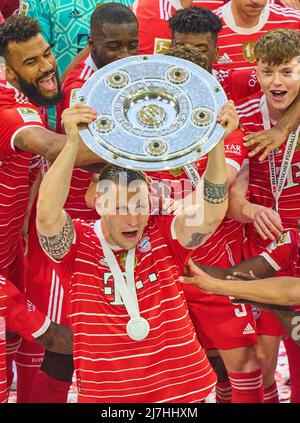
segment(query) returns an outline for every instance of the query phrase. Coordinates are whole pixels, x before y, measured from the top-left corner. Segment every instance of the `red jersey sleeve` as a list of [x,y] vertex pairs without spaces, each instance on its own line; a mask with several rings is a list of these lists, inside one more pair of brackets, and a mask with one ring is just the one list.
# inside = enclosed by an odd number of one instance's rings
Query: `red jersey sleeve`
[[35,306],[23,295],[20,292],[10,281],[6,280],[6,284],[0,288],[0,290],[4,290],[8,298],[8,303],[6,319],[6,329],[10,332],[17,333],[30,341],[44,334],[48,328],[51,322],[47,317],[37,310]]
[[194,250],[184,248],[177,240],[174,228],[175,216],[173,215],[160,215],[156,217],[157,219],[157,224],[159,228],[160,232],[166,241],[169,248],[171,252],[175,262],[178,266],[178,267],[183,269],[184,266],[193,253]]
[[0,159],[3,159],[7,156],[15,153],[14,141],[17,134],[23,129],[27,127],[45,127],[45,123],[44,118],[40,110],[36,107],[31,104],[23,107],[12,107],[1,110],[0,140]]
[[231,133],[224,141],[224,145],[225,159],[226,163],[234,167],[239,172],[243,162],[247,157],[247,148],[243,146],[243,137],[245,136],[244,132],[240,129],[239,129]]
[[288,271],[292,276],[296,271],[293,264],[297,262],[298,254],[298,241],[299,237],[298,232],[296,229],[284,233],[277,239],[270,244],[269,245],[264,252],[263,251],[260,255],[265,258],[272,267],[277,271]]

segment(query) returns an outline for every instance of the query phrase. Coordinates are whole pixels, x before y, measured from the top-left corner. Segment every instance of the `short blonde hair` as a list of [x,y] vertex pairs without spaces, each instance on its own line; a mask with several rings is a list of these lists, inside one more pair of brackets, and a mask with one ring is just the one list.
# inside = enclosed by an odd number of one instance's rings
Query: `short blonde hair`
[[270,65],[279,65],[283,64],[288,63],[294,59],[295,57],[300,56],[300,33],[297,31],[289,29],[278,29],[269,31],[264,34],[255,45],[254,52],[256,61],[262,60],[261,61]]

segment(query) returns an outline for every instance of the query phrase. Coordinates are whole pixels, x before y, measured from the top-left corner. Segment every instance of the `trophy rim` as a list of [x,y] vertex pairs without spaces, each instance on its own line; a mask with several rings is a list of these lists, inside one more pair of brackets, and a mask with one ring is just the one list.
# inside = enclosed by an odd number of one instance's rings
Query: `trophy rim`
[[[80,89],[78,97],[83,102],[90,105],[93,92],[91,88],[105,83],[104,81],[110,76],[112,71],[116,73],[125,74],[127,65],[147,63],[160,65],[164,64],[170,67],[179,66],[188,72],[189,77],[196,75],[204,76],[203,86],[210,91],[214,109],[204,105],[199,105],[197,109],[207,110],[211,120],[205,133],[193,142],[176,151],[157,157],[153,151],[153,144],[161,143],[161,148],[169,148],[169,137],[171,140],[175,131],[165,135],[154,135],[144,136],[133,134],[122,127],[123,131],[132,144],[137,137],[142,138],[144,149],[150,145],[151,155],[144,154],[142,158],[133,151],[126,150],[123,155],[121,145],[117,148],[112,142],[108,142],[105,136],[97,133],[92,124],[80,129],[80,134],[84,142],[94,153],[107,162],[121,167],[145,171],[161,171],[178,168],[197,161],[212,149],[224,138],[225,130],[217,121],[217,115],[222,107],[228,100],[223,88],[213,75],[197,65],[186,60],[158,54],[152,55],[139,55],[133,56],[113,62],[95,72]],[[140,84],[140,80],[132,81],[124,87],[117,89],[111,107],[116,107],[116,102],[120,96],[131,88]],[[115,114],[113,109],[110,116],[112,129],[111,130],[111,139],[116,126],[119,131],[121,126],[118,121],[111,118]],[[173,89],[177,93],[185,92],[185,98],[189,98],[182,87],[173,84],[170,89],[171,93],[167,92],[171,98]],[[155,77],[143,77],[144,88],[147,80],[152,85]],[[144,105],[146,125],[150,121],[148,109]],[[188,117],[190,126],[191,115],[197,108],[193,108],[188,104],[190,108]],[[156,111],[163,123],[163,114],[158,106]],[[147,133],[148,127],[144,130],[137,127],[137,133]],[[133,100],[126,96],[126,105]],[[182,85],[189,83],[185,80]],[[163,78],[162,84],[166,83]],[[182,130],[182,125],[178,130]]]

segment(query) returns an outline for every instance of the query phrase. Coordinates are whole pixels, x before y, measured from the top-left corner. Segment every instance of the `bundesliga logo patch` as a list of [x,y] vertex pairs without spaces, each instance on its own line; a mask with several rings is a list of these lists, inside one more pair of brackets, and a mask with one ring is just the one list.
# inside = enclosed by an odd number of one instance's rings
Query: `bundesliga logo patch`
[[169,39],[155,38],[154,53],[155,54],[166,54],[168,50],[171,46],[171,40]]
[[41,117],[39,115],[37,111],[31,108],[28,108],[22,107],[17,109],[18,112],[22,118],[24,122],[37,122],[42,123]]
[[142,238],[138,245],[138,248],[140,252],[146,252],[150,251],[151,247],[150,238],[147,236]]
[[284,245],[285,244],[289,244],[291,243],[291,239],[290,234],[289,232],[282,234],[279,238],[275,240],[267,247],[267,251],[270,253],[275,249],[280,246]]
[[70,102],[70,106],[72,106],[78,103],[78,94],[80,90],[81,89],[74,89],[71,91]]

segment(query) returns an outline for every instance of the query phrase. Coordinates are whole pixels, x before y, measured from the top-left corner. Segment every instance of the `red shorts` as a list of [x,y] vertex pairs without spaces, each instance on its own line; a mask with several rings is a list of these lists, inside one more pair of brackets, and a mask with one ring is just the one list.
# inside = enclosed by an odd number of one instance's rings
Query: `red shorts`
[[[265,311],[261,310],[256,310],[254,314],[256,318],[256,325],[257,335],[282,336],[286,334],[285,330],[274,315],[270,312]],[[246,238],[243,249],[243,259],[245,260],[258,255],[264,250],[255,242]]]
[[255,330],[255,320],[252,312],[252,308],[248,305],[240,304],[233,305],[229,297],[206,294],[197,287],[190,285],[183,285],[183,287],[191,318],[195,327],[198,338],[202,346],[207,350],[217,349],[222,350],[226,350],[255,345],[257,341]]
[[43,313],[49,317],[54,322],[68,325],[67,296],[63,287],[58,277],[50,265],[48,258],[40,246],[36,231],[34,219],[31,219],[28,235],[28,260],[27,283],[27,295],[31,302]]
[[281,337],[287,334],[286,333],[284,329],[280,323],[277,319],[271,312],[260,310],[258,310],[258,315],[259,315],[256,320],[256,327],[257,335],[279,336],[280,337]]

